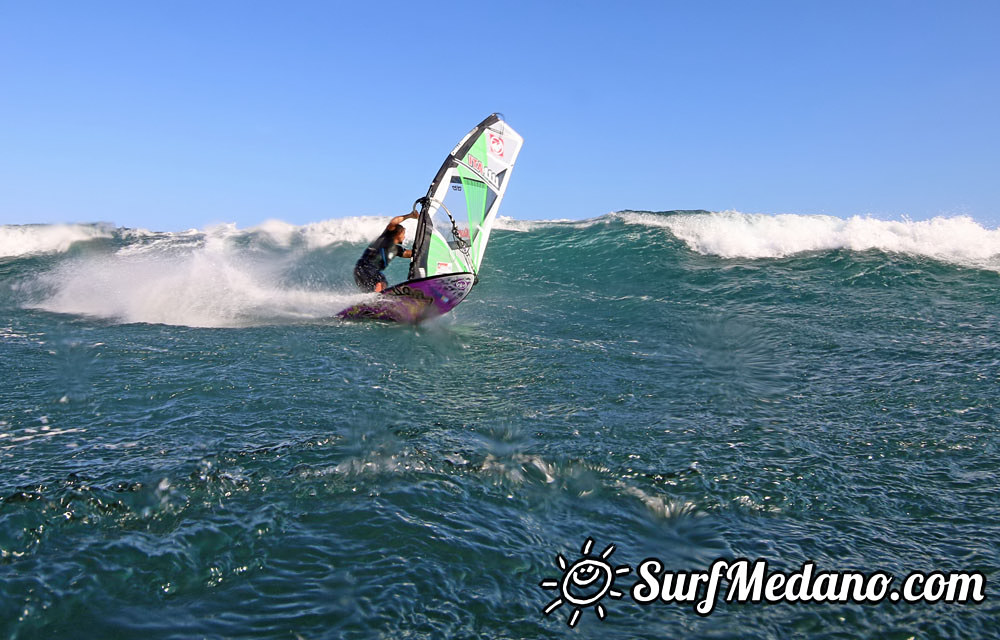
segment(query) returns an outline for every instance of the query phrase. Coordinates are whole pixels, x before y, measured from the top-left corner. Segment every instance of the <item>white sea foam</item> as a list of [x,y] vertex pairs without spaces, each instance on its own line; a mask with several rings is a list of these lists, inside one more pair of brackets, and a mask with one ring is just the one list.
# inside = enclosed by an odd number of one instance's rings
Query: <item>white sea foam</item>
[[96,316],[127,322],[158,323],[202,327],[227,327],[328,318],[362,296],[356,294],[283,285],[278,265],[248,262],[224,248],[208,245],[181,255],[113,255],[80,259],[61,265],[40,279],[53,292],[35,306],[48,311]]
[[[390,216],[361,216],[348,218],[334,219],[300,225],[296,225],[281,220],[271,219],[253,227],[239,228],[235,223],[225,223],[210,226],[200,230],[193,229],[182,232],[152,232],[141,230],[127,230],[137,242],[124,247],[122,253],[143,253],[175,248],[182,245],[197,245],[205,243],[224,244],[253,240],[279,248],[297,248],[312,250],[340,244],[367,243],[381,232],[389,221]],[[406,220],[403,225],[411,236],[416,224],[413,220]]]
[[61,253],[67,251],[74,243],[112,236],[113,229],[110,225],[94,224],[56,224],[42,225],[33,224],[29,225],[0,225],[0,257],[14,257],[32,254]]
[[[232,235],[256,234],[279,246],[287,247],[300,245],[310,249],[314,249],[341,243],[352,243],[367,242],[383,231],[389,220],[390,216],[363,216],[347,218],[332,219],[299,226],[278,220],[270,220],[244,231],[232,230]],[[407,220],[403,224],[411,238],[416,225],[415,221]]]
[[554,226],[569,224],[577,224],[581,221],[573,221],[566,219],[544,220],[520,220],[498,215],[492,228],[509,231],[524,232],[529,232]]
[[665,228],[696,252],[730,258],[778,258],[806,252],[845,249],[856,251],[875,250],[923,256],[962,265],[992,268],[1000,267],[1000,229],[987,229],[968,216],[940,217],[922,221],[901,220],[891,221],[859,216],[844,219],[830,216],[785,214],[773,215],[728,212],[667,215],[635,212],[623,212],[617,215],[626,223]]
[[[93,253],[68,260],[24,285],[36,308],[56,312],[95,316],[127,322],[157,323],[204,327],[226,327],[329,318],[364,296],[355,292],[346,272],[341,290],[332,290],[328,284],[310,287],[283,278],[308,252],[333,246],[367,243],[384,229],[390,216],[366,216],[327,220],[299,226],[275,219],[242,230],[232,223],[178,232],[155,232],[142,229],[115,229],[98,225],[41,225],[0,228],[0,248],[8,248],[8,256],[40,251],[65,251],[74,241],[116,234],[127,242],[112,253]],[[415,221],[403,223],[412,231]]]
[[[131,242],[113,253],[90,254],[66,261],[38,277],[30,286],[40,293],[34,306],[49,311],[102,317],[125,322],[157,323],[203,327],[230,327],[328,318],[363,297],[345,284],[342,290],[330,290],[330,286],[310,287],[284,281],[285,271],[315,247],[368,240],[383,228],[387,218],[353,218],[297,227],[276,220],[245,230],[229,224],[177,233],[131,232]],[[247,242],[262,241],[282,248],[278,254],[247,251]]]

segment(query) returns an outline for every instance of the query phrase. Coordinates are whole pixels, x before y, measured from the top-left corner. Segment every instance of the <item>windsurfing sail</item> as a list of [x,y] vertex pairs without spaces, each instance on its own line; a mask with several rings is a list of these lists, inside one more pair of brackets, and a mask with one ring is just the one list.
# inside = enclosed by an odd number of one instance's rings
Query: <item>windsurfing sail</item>
[[452,273],[479,273],[490,233],[523,141],[522,137],[496,113],[481,122],[458,143],[441,166],[422,201],[414,243],[409,276],[410,280]]

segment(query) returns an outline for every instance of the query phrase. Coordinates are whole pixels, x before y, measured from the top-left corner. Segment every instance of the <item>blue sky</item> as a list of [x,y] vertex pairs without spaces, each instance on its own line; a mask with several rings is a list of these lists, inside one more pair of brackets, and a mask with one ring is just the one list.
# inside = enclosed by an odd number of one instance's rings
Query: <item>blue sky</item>
[[660,210],[686,208],[919,219],[964,213],[992,227],[1000,223],[1000,2],[743,2],[509,2],[502,3],[170,1],[156,2],[0,2],[0,223],[104,221],[159,230],[176,230],[222,222],[251,226],[272,217],[297,224],[352,215],[391,215],[409,209],[454,143],[485,115],[500,110],[526,140],[501,214],[523,219],[585,218],[627,208]]

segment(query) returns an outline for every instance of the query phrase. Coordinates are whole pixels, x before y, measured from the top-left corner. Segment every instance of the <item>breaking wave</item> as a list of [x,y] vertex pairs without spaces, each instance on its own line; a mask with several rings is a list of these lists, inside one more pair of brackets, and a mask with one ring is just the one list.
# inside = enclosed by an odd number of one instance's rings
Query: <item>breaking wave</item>
[[1000,263],[1000,229],[988,229],[968,216],[938,217],[922,221],[901,220],[891,221],[859,216],[844,219],[830,216],[785,214],[774,215],[752,214],[728,211],[688,213],[667,215],[648,212],[622,212],[614,215],[626,223],[664,228],[695,252],[727,258],[782,258],[801,253],[839,250],[864,251],[874,250],[931,258],[955,264],[996,269]]
[[115,230],[111,224],[33,224],[29,225],[0,225],[0,257],[16,257],[34,254],[63,253],[78,242],[84,242],[100,238],[111,238]]
[[[299,226],[275,219],[242,230],[232,223],[179,232],[158,232],[99,224],[0,226],[0,256],[10,261],[40,255],[51,256],[43,264],[24,262],[24,270],[12,288],[23,306],[54,312],[98,317],[120,322],[158,323],[202,327],[229,327],[323,320],[364,297],[354,287],[350,272],[363,246],[381,231],[388,218],[371,216],[327,220]],[[578,261],[578,245],[607,247],[607,256],[618,256],[640,240],[630,226],[664,231],[695,253],[729,259],[773,259],[835,251],[882,252],[932,259],[953,265],[1000,271],[1000,230],[989,229],[968,217],[889,221],[860,216],[844,219],[827,216],[746,214],[738,212],[655,212],[623,211],[581,221],[498,219],[497,230],[516,234],[513,251],[543,252],[560,262]],[[405,261],[399,259],[386,273],[391,282],[406,279]],[[499,253],[504,241],[494,239]],[[551,242],[554,230],[559,242]]]

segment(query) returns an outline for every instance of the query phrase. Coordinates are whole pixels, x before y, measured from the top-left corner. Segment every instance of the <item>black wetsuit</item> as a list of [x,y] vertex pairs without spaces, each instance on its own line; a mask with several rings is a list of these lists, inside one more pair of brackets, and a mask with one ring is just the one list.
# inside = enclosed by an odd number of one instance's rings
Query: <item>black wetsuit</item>
[[383,288],[388,285],[385,276],[381,273],[396,256],[402,255],[405,250],[403,246],[395,243],[395,237],[399,229],[398,225],[394,226],[391,231],[386,230],[368,246],[362,256],[357,262],[354,271],[355,282],[360,289],[367,292],[374,291],[377,283],[382,282]]

